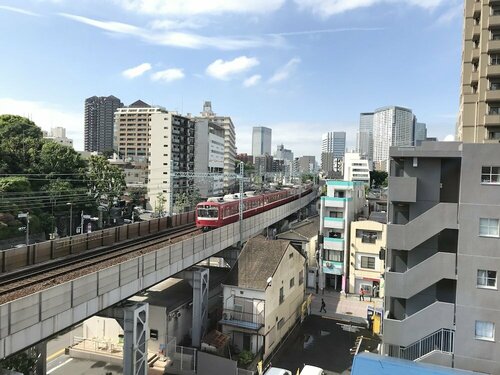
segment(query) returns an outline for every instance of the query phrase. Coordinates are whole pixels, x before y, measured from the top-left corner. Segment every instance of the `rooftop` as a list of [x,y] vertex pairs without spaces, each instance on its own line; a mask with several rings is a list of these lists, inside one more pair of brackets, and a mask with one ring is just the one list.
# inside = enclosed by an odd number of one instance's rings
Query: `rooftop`
[[319,229],[320,219],[319,215],[311,217],[298,223],[295,225],[291,226],[290,230],[279,234],[276,236],[280,239],[295,241],[305,241],[307,242],[318,234]]

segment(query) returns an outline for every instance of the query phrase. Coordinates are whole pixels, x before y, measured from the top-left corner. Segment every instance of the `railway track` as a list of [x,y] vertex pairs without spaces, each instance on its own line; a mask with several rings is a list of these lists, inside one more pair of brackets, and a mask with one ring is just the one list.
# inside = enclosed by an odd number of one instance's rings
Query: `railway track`
[[[133,257],[134,253],[146,253],[157,249],[167,244],[174,243],[173,240],[199,231],[194,223],[175,228],[167,232],[160,234],[154,238],[148,238],[133,244],[128,243],[115,245],[111,247],[82,253],[47,263],[43,263],[0,276],[0,304],[4,303],[8,301],[32,293],[36,287],[48,287],[59,284],[58,280],[68,274],[78,272],[83,272],[87,269],[88,273],[93,272],[95,268],[100,269],[119,262],[127,259]],[[30,293],[21,293],[22,291]]]

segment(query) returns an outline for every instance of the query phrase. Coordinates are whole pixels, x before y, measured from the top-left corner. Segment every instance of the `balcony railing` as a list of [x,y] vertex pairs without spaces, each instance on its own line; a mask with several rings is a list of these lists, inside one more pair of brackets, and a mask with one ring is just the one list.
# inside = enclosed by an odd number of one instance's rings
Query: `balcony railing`
[[263,312],[255,314],[255,313],[246,312],[227,309],[223,309],[223,316],[220,322],[222,324],[230,325],[236,327],[248,329],[253,330],[258,330],[264,326],[264,316]]
[[437,351],[445,353],[453,353],[454,349],[454,345],[455,331],[451,329],[441,329],[406,347],[402,347],[394,345],[389,345],[389,356],[400,358],[412,361],[414,361],[434,351]]

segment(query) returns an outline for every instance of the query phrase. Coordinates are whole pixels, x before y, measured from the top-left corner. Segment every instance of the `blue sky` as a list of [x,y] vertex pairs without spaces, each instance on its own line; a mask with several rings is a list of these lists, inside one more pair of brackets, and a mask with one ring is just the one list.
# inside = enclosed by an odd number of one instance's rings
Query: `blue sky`
[[278,142],[293,150],[296,156],[320,153],[321,133],[346,130],[349,148],[354,146],[359,114],[386,105],[399,105],[411,108],[421,122],[427,122],[429,135],[443,139],[454,132],[459,100],[463,1],[457,0],[24,0],[0,0],[0,113],[13,113],[31,116],[41,127],[65,126],[77,149],[83,149],[83,104],[85,98],[94,95],[116,95],[127,105],[138,99],[184,113],[199,113],[205,100],[211,100],[215,113],[231,116],[236,127],[238,152],[251,152],[251,126],[267,126],[273,128],[273,151]]

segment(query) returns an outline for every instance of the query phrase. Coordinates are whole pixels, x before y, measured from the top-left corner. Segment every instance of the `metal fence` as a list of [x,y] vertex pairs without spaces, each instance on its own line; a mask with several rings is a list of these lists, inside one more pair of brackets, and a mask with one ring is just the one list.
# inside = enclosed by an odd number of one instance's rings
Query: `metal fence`
[[175,352],[173,358],[172,367],[178,370],[185,372],[189,372],[196,373],[197,367],[196,369],[197,357],[197,348],[192,348],[181,346],[176,346]]
[[454,330],[446,329],[441,329],[406,347],[403,347],[391,345],[389,348],[389,355],[391,356],[414,361],[433,351],[438,351],[448,353],[453,353],[454,347]]

